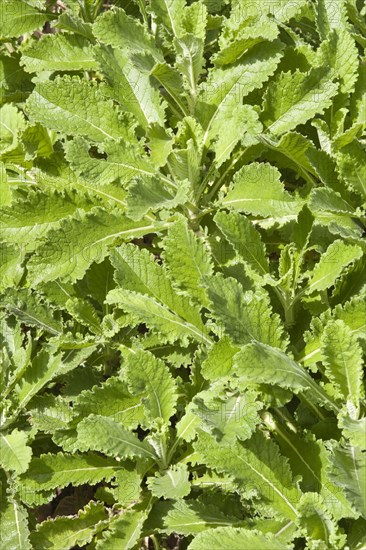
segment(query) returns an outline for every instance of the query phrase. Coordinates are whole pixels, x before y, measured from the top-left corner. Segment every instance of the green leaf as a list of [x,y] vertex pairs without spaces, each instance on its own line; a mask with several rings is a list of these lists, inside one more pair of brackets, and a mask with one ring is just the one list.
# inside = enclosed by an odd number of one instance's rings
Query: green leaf
[[85,484],[95,485],[103,480],[110,481],[123,466],[113,459],[105,458],[93,453],[88,453],[81,455],[71,455],[60,453],[56,454],[44,454],[38,457],[33,458],[26,473],[21,476],[20,481],[22,488],[36,491],[40,491],[64,487],[71,483],[74,486]]
[[344,517],[355,517],[354,511],[343,491],[330,480],[327,471],[329,467],[329,456],[321,440],[315,438],[315,436],[308,433],[296,433],[288,427],[285,427],[283,423],[275,422],[271,416],[266,414],[265,419],[266,424],[274,434],[283,454],[288,457],[291,469],[294,475],[301,477],[300,488],[306,492],[315,492],[319,494],[319,499],[323,498],[329,511],[335,519],[339,520]]
[[95,83],[75,77],[58,77],[53,81],[38,83],[35,89],[27,101],[26,107],[31,120],[39,122],[47,127],[66,134],[81,136],[87,136],[90,140],[101,142],[107,138],[116,139],[123,135],[127,137],[127,132],[124,128],[123,118],[120,112],[113,106],[113,102],[104,98]]
[[187,466],[183,464],[178,464],[170,467],[164,474],[153,477],[148,477],[147,482],[148,486],[153,496],[160,498],[170,499],[178,499],[187,496],[191,490],[191,486],[188,480],[188,474]]
[[140,22],[137,18],[127,15],[124,10],[120,8],[104,12],[100,17],[98,17],[93,25],[93,33],[100,42],[113,47],[124,51],[145,53],[149,53],[159,61],[164,61],[162,54],[155,44],[154,38]]
[[1,218],[0,227],[2,235],[2,240],[8,243],[23,245],[27,251],[32,251],[35,247],[37,242],[43,240],[50,229],[60,227],[60,221],[75,213],[79,206],[89,211],[92,207],[93,203],[79,196],[75,193],[52,193],[29,193],[26,200],[13,201],[12,205],[1,210]]
[[326,375],[332,384],[332,391],[334,390],[337,397],[344,399],[353,410],[351,413],[354,418],[357,418],[360,405],[360,399],[363,395],[362,384],[363,371],[362,354],[362,350],[358,342],[356,337],[348,326],[341,320],[330,321],[326,326],[321,338],[321,353]]
[[109,528],[103,533],[103,537],[96,545],[97,550],[113,550],[118,546],[123,545],[122,547],[126,550],[131,550],[135,547],[142,535],[143,525],[149,512],[149,506],[146,510],[143,505],[138,509],[134,509],[125,511],[119,516],[113,519],[109,524]]
[[188,548],[190,550],[205,550],[209,548],[212,550],[219,550],[225,547],[230,548],[230,550],[251,550],[257,548],[263,550],[284,550],[283,544],[276,539],[272,534],[265,535],[256,530],[252,530],[229,527],[219,527],[211,529],[199,534],[191,543]]
[[259,233],[251,222],[245,217],[235,212],[229,214],[222,212],[218,212],[214,219],[220,230],[244,262],[249,269],[261,277],[265,278],[269,271],[269,265],[264,244]]
[[65,30],[69,31],[89,39],[89,40],[93,40],[92,26],[90,23],[83,21],[83,19],[76,15],[68,11],[63,11],[59,16],[57,22],[53,26],[58,29]]
[[257,143],[257,138],[261,133],[263,129],[262,124],[260,123],[257,111],[250,105],[233,104],[233,109],[228,111],[231,113],[226,115],[224,127],[220,122],[212,124],[212,135],[216,135],[215,140],[211,147],[215,153],[215,165],[218,168],[229,158],[236,145],[240,142],[243,146],[248,147]]
[[174,286],[199,304],[207,305],[207,298],[202,283],[203,277],[212,275],[212,262],[209,249],[204,237],[200,238],[189,228],[186,219],[182,218],[171,225],[163,242],[164,248],[164,252],[163,256],[168,274]]
[[208,352],[207,358],[203,361],[201,369],[205,379],[210,380],[215,380],[230,374],[233,366],[233,358],[240,348],[234,346],[229,338],[224,336],[212,345],[212,346]]
[[58,548],[70,549],[76,546],[82,546],[92,541],[93,535],[104,528],[107,517],[106,511],[101,503],[95,503],[92,501],[83,508],[76,517],[68,516],[64,517],[60,516],[54,519],[47,520],[37,525],[37,529],[31,533],[31,541],[33,546],[37,548],[48,548],[56,550]]
[[218,397],[214,396],[208,392],[208,396],[204,396],[204,391],[193,399],[194,406],[192,410],[202,419],[202,424],[204,428],[211,432],[221,444],[229,447],[235,443],[236,439],[243,441],[250,438],[260,420],[257,413],[262,408],[262,404],[259,400],[256,392],[246,391],[239,394],[237,392],[231,395]]
[[[219,39],[220,50],[215,58],[215,65],[220,66],[236,62],[245,52],[257,44],[266,41],[274,41],[278,36],[279,31],[276,23],[264,15],[261,17],[238,19],[235,11],[230,18],[225,21],[224,27]],[[258,15],[261,13],[258,10]]]
[[331,464],[329,472],[330,478],[336,485],[344,490],[348,498],[359,514],[366,518],[366,465],[364,459],[364,453],[357,447],[348,446],[342,447],[335,442],[331,449],[332,453],[330,456]]
[[366,196],[366,161],[365,163],[366,156],[364,150],[361,145],[356,139],[353,142],[341,149],[341,151],[336,156],[338,168],[341,175],[351,189],[360,194],[364,199]]
[[262,383],[277,384],[281,387],[290,389],[295,392],[299,392],[306,391],[310,399],[325,405],[331,410],[337,411],[336,405],[329,399],[324,391],[311,377],[304,368],[291,359],[288,355],[278,349],[269,346],[263,343],[253,342],[243,347],[234,358],[234,372],[244,381],[255,383]]
[[16,37],[43,27],[44,23],[48,20],[48,16],[40,11],[32,7],[29,2],[22,0],[1,0],[0,5],[0,16],[1,26],[0,39],[2,40],[7,38]]
[[5,296],[0,303],[7,311],[21,321],[25,323],[29,326],[34,326],[43,330],[52,335],[59,335],[62,331],[62,324],[59,312],[56,312],[50,303],[39,295],[27,289],[23,288],[21,289],[8,289]]
[[300,514],[299,523],[303,533],[306,537],[309,543],[315,548],[324,548],[324,550],[330,546],[337,547],[338,545],[343,546],[345,540],[345,536],[339,534],[337,526],[328,511],[324,500],[316,493],[310,493],[303,494],[298,507]]
[[289,72],[280,74],[278,78],[270,84],[265,95],[263,114],[263,119],[268,133],[279,136],[289,131],[293,130],[298,126],[305,123],[317,114],[321,114],[332,104],[332,98],[337,92],[338,86],[329,80],[329,69],[318,68],[320,69],[314,69],[308,74],[302,73],[298,71],[294,73]]
[[284,223],[290,220],[295,219],[301,207],[301,202],[292,197],[285,189],[280,179],[281,175],[277,169],[268,164],[253,163],[245,166],[235,174],[232,186],[221,202],[223,206],[232,208],[243,212],[261,216],[268,219],[268,221],[276,221]]
[[[340,305],[336,306],[332,314],[333,318],[343,320],[351,329],[358,339],[366,340],[366,325],[365,321],[366,315],[365,292],[361,292],[360,294],[352,297],[352,299],[345,303],[343,307]],[[320,319],[313,319],[312,330],[312,335],[308,334],[306,340],[307,344],[300,355],[300,361],[307,365],[321,360],[320,350],[321,348],[320,341],[320,337],[326,325],[329,320],[329,316],[325,316]]]
[[[30,42],[24,46],[21,50],[22,55],[21,62],[27,72],[56,71],[76,71],[93,70],[97,69],[98,65],[94,58],[91,44],[87,39],[81,36],[69,35],[59,33],[54,35],[45,35],[37,42]],[[41,91],[45,83],[42,84]]]
[[211,528],[218,528],[221,526],[230,526],[240,524],[240,520],[232,514],[230,515],[222,511],[219,506],[213,504],[191,499],[180,499],[173,503],[165,503],[159,502],[152,511],[149,521],[154,520],[154,527],[159,524],[159,530],[168,534],[175,533],[186,535],[196,534]]
[[29,367],[26,370],[24,375],[21,379],[15,391],[16,397],[20,408],[24,407],[42,388],[56,376],[58,375],[62,368],[62,361],[61,354],[54,355],[44,347],[36,356]]
[[251,341],[255,340],[281,348],[285,346],[286,339],[283,336],[283,331],[282,324],[278,315],[272,313],[268,299],[265,294],[255,294],[249,291],[244,293],[242,286],[233,277],[226,278],[218,274],[206,280],[208,294],[211,305],[210,308],[217,320],[231,338],[235,344],[245,344]]
[[22,432],[16,429],[7,435],[0,432],[0,463],[3,468],[8,471],[13,471],[18,475],[26,471],[32,456],[32,449],[27,444],[28,440],[28,436],[23,430]]
[[363,253],[361,248],[357,245],[348,244],[340,240],[337,240],[332,243],[321,257],[319,262],[315,266],[313,274],[308,283],[307,291],[308,295],[314,292],[325,290],[333,285],[338,277],[341,276],[343,270],[351,263],[361,257]]
[[17,550],[30,550],[28,520],[26,509],[14,498],[12,496],[6,497],[5,484],[2,478],[1,482],[2,486],[1,505],[0,510],[1,518],[0,541],[2,547]]
[[[88,182],[96,183],[100,186],[109,184],[115,181],[124,185],[130,182],[135,176],[150,177],[156,175],[156,168],[152,164],[148,157],[143,154],[140,147],[133,146],[125,141],[116,141],[106,140],[98,151],[107,158],[103,160],[90,155],[90,146],[88,142],[82,138],[75,138],[66,145],[66,157],[75,172]],[[166,176],[163,180],[174,187],[175,187]]]
[[159,418],[168,425],[171,416],[175,413],[177,397],[176,384],[167,366],[162,360],[157,358],[149,351],[138,350],[128,355],[125,366],[125,377],[127,381],[129,389],[133,395],[143,395],[143,403],[149,423],[156,424]]
[[0,292],[2,292],[9,287],[16,286],[20,279],[23,271],[21,267],[23,259],[23,255],[20,249],[5,243],[0,243],[0,256],[1,260],[0,273]]
[[75,398],[73,410],[80,418],[88,416],[91,414],[99,414],[104,417],[108,417],[119,423],[125,428],[130,429],[134,429],[143,421],[144,411],[143,403],[141,401],[141,395],[134,396],[129,392],[125,382],[116,377],[111,377],[100,386],[95,386],[90,390],[83,391]]
[[177,70],[166,63],[156,63],[150,73],[152,77],[156,79],[159,84],[164,87],[166,91],[173,100],[183,114],[187,116],[188,112],[187,98],[185,97],[182,78],[178,70]]
[[135,315],[148,325],[160,330],[173,341],[180,338],[185,339],[189,336],[199,341],[204,340],[206,331],[199,314],[198,309],[191,304],[189,299],[177,293],[163,268],[159,266],[145,250],[139,250],[132,246],[127,245],[121,247],[112,254],[112,262],[116,269],[116,281],[121,287],[110,292],[107,297],[108,303],[121,303],[124,310]]
[[84,451],[91,450],[102,452],[108,456],[115,457],[122,459],[135,457],[156,460],[156,455],[151,445],[144,441],[140,441],[135,434],[127,430],[118,423],[109,418],[98,415],[92,414],[80,422],[77,427],[79,448]]
[[299,515],[294,505],[301,496],[301,492],[294,483],[286,458],[280,455],[277,445],[270,440],[266,440],[263,435],[257,434],[243,444],[237,442],[231,446],[229,454],[226,447],[217,442],[211,437],[201,432],[197,441],[194,445],[200,456],[200,461],[218,472],[227,474],[234,478],[239,488],[253,490],[260,499],[274,511],[282,517],[295,521]]
[[114,50],[110,47],[104,46],[99,46],[95,52],[95,57],[98,62],[101,71],[105,79],[105,86],[103,89],[111,98],[119,102],[124,110],[132,113],[143,127],[145,128],[154,123],[164,126],[165,116],[165,103],[163,102],[150,77],[150,73],[154,63],[154,59],[149,55],[134,53],[131,57],[124,51],[118,49]]
[[207,80],[202,84],[197,109],[197,115],[205,131],[203,143],[206,144],[216,137],[218,128],[225,123],[227,107],[229,111],[235,103],[241,102],[244,97],[254,90],[261,87],[273,74],[280,62],[282,47],[278,42],[271,44],[260,44],[245,54],[239,63],[224,69],[213,69],[209,72]]
[[135,220],[141,219],[150,210],[156,212],[160,210],[169,210],[174,209],[178,206],[188,201],[188,197],[189,185],[181,185],[173,196],[170,189],[169,191],[166,185],[157,177],[151,177],[149,178],[135,178],[130,184],[128,188],[128,194],[126,199],[128,216]]
[[6,104],[0,108],[0,152],[1,156],[5,156],[5,153],[10,152],[16,149],[19,143],[19,134],[25,127],[25,122],[23,114],[13,105],[8,105]]
[[151,9],[166,27],[168,30],[172,32],[174,36],[178,36],[181,32],[182,19],[184,14],[185,0],[152,0]]
[[96,208],[88,213],[78,213],[72,218],[63,220],[58,230],[51,230],[47,235],[47,240],[37,248],[36,253],[28,263],[29,277],[33,285],[54,280],[59,278],[65,281],[75,281],[82,278],[89,267],[94,262],[101,262],[107,254],[109,247],[118,239],[128,239],[149,233],[158,226],[148,221],[134,222],[118,211]]
[[108,294],[107,299],[107,303],[112,304],[118,304],[125,311],[134,315],[141,323],[145,323],[148,327],[160,332],[160,336],[167,342],[173,343],[177,340],[181,340],[185,344],[190,339],[200,342],[210,343],[205,326],[200,322],[192,323],[173,312],[166,306],[152,297],[131,291],[122,289],[115,289]]
[[[343,0],[339,0],[338,8],[335,12],[331,0],[318,0],[317,24],[319,33],[322,40],[330,39],[330,52],[334,67],[334,71],[341,81],[340,92],[347,94],[352,93],[357,76],[358,62],[358,53],[356,44],[351,32],[351,28],[348,22],[347,13],[347,2]],[[334,33],[332,37],[332,30]]]

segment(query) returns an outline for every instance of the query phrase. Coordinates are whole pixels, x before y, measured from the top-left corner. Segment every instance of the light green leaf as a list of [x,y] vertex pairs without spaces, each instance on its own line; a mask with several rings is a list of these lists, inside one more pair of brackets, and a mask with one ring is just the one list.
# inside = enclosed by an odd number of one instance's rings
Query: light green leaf
[[[257,44],[264,41],[274,41],[278,36],[279,31],[276,22],[264,15],[260,17],[239,18],[233,9],[231,18],[225,21],[223,29],[219,39],[220,50],[214,60],[216,66],[221,66],[236,62],[248,50]],[[260,15],[259,11],[256,15]]]
[[151,9],[157,16],[170,32],[175,36],[179,36],[182,31],[182,23],[184,14],[185,0],[152,0],[151,5]]
[[0,271],[0,292],[2,292],[9,287],[17,285],[22,275],[23,270],[21,266],[24,258],[21,249],[5,243],[0,243],[0,256],[1,260]]
[[25,288],[20,289],[8,289],[4,298],[0,302],[3,307],[11,314],[21,321],[25,323],[29,326],[34,326],[43,330],[52,335],[59,335],[62,331],[62,324],[59,311],[58,313],[47,300],[41,298],[41,296]]
[[233,184],[226,195],[221,202],[223,206],[232,208],[236,210],[264,217],[269,221],[284,223],[290,220],[295,219],[301,207],[301,202],[292,197],[285,189],[281,179],[281,175],[277,168],[265,163],[252,163],[245,166],[235,174]]
[[308,295],[314,292],[325,290],[333,285],[339,276],[340,277],[344,269],[350,264],[362,256],[363,253],[361,248],[357,245],[348,244],[341,240],[337,240],[332,243],[321,257],[319,262],[315,266],[313,274],[308,283],[307,291]]
[[343,547],[345,540],[345,535],[340,535],[336,524],[327,509],[325,500],[317,493],[313,493],[309,492],[304,494],[301,498],[298,508],[300,515],[299,522],[302,532],[308,540],[309,548],[320,549],[325,550],[330,547]]
[[229,214],[222,212],[218,212],[214,219],[219,228],[233,247],[245,264],[252,271],[261,277],[265,278],[269,271],[269,265],[264,244],[259,233],[248,218],[235,212]]
[[256,530],[251,530],[229,527],[218,527],[200,533],[191,543],[188,548],[190,550],[206,550],[210,547],[210,550],[220,550],[225,547],[231,550],[252,550],[255,548],[262,550],[286,550],[281,542],[277,540],[273,534],[263,534]]
[[122,136],[127,137],[128,133],[121,112],[114,106],[112,101],[104,98],[95,82],[85,80],[75,77],[63,76],[51,81],[38,83],[35,89],[27,101],[26,108],[31,120],[39,122],[47,127],[63,133],[79,136],[87,136],[90,140],[101,142],[107,138],[116,139]]
[[97,18],[93,25],[93,33],[100,42],[113,47],[124,51],[144,53],[149,53],[158,61],[163,62],[164,59],[162,54],[155,44],[154,37],[147,30],[145,26],[141,24],[137,18],[127,15],[124,10],[120,8],[115,8],[117,9],[105,11],[101,16]]
[[0,228],[3,241],[9,243],[23,245],[27,251],[31,251],[35,248],[38,241],[42,241],[50,229],[59,227],[61,220],[75,213],[78,208],[82,208],[89,211],[93,206],[92,202],[74,193],[39,192],[37,193],[29,193],[26,199],[13,201],[12,205],[1,210],[1,215]]
[[332,464],[329,471],[329,475],[331,479],[336,485],[344,490],[348,498],[359,514],[366,518],[366,464],[364,458],[364,454],[359,447],[346,446],[342,447],[335,442],[331,450],[330,460]]
[[58,230],[52,230],[48,233],[46,242],[38,247],[36,253],[28,263],[29,273],[29,279],[35,285],[60,278],[65,281],[75,281],[82,278],[89,267],[94,262],[101,262],[108,253],[108,248],[118,239],[128,239],[149,233],[159,227],[149,221],[134,222],[118,211],[96,208],[87,214],[77,213],[73,218],[62,221]]
[[280,348],[286,346],[286,340],[283,335],[283,329],[281,321],[278,315],[272,313],[271,307],[267,296],[264,294],[257,295],[250,291],[244,292],[242,286],[234,278],[224,278],[222,275],[218,274],[206,280],[208,294],[211,305],[210,309],[217,320],[231,338],[235,344],[245,344],[254,340],[275,346]]
[[79,448],[84,451],[89,450],[93,450],[101,452],[108,456],[115,457],[122,459],[135,457],[156,460],[156,456],[154,451],[150,444],[144,441],[140,441],[136,435],[109,418],[98,415],[92,414],[80,422],[77,427]]
[[92,25],[70,11],[63,11],[59,16],[57,22],[53,26],[58,29],[70,31],[76,35],[82,36],[90,40],[93,40]]
[[37,529],[31,533],[31,541],[34,548],[51,549],[56,550],[60,548],[67,550],[77,546],[82,546],[90,542],[95,534],[102,530],[105,526],[107,518],[107,514],[102,504],[91,501],[75,516],[60,516],[54,519],[49,519],[37,525]]
[[258,399],[258,394],[249,390],[244,392],[220,397],[212,395],[209,391],[205,397],[204,392],[195,396],[193,401],[194,405],[193,410],[197,416],[201,418],[203,427],[214,435],[221,444],[229,447],[236,442],[236,439],[243,441],[250,438],[260,420],[257,412],[262,408],[262,404]]
[[154,123],[164,126],[165,116],[165,105],[152,80],[150,74],[154,64],[154,59],[149,55],[134,53],[130,58],[125,51],[119,50],[114,50],[110,47],[106,46],[99,46],[95,52],[95,56],[105,80],[104,92],[108,94],[111,98],[119,102],[124,110],[132,113],[144,128]]
[[348,22],[347,3],[345,0],[338,0],[337,9],[335,10],[331,0],[319,0],[317,4],[317,24],[319,33],[322,40],[329,40],[330,55],[333,63],[335,74],[340,78],[341,82],[340,91],[345,94],[350,94],[354,89],[355,82],[357,77],[358,63],[358,51]]
[[60,453],[54,454],[49,453],[33,458],[26,473],[21,476],[20,481],[23,489],[37,491],[49,490],[58,487],[65,487],[71,483],[74,486],[85,484],[95,485],[103,480],[110,481],[123,466],[114,459],[106,458],[93,453],[77,454],[73,455]]
[[28,520],[26,509],[20,505],[18,501],[12,497],[7,497],[5,491],[5,484],[2,479],[2,483],[4,490],[2,491],[0,512],[1,516],[0,543],[2,547],[11,550],[30,550]]
[[167,210],[174,209],[178,206],[188,202],[189,185],[181,184],[174,196],[171,192],[159,177],[144,178],[135,178],[130,184],[128,188],[128,194],[126,198],[128,216],[135,220],[141,219],[150,210],[156,212],[160,210]]
[[314,69],[308,74],[302,73],[298,71],[294,73],[289,72],[280,74],[278,78],[270,84],[266,91],[263,112],[263,119],[268,133],[278,136],[295,129],[298,125],[303,124],[314,117],[317,114],[323,114],[326,108],[330,106],[332,102],[332,98],[337,92],[338,88],[337,84],[332,83],[329,78],[329,69]]
[[202,284],[202,278],[212,274],[212,262],[209,249],[204,237],[200,238],[189,228],[186,220],[181,218],[170,227],[163,242],[164,246],[164,251],[163,256],[168,274],[174,286],[199,304],[207,305],[207,297]]
[[8,471],[13,471],[18,475],[26,471],[32,456],[32,451],[31,447],[27,445],[28,439],[26,432],[15,429],[11,433],[7,434],[0,432],[0,463],[3,468]]
[[125,376],[129,389],[133,395],[143,395],[143,403],[149,423],[155,424],[159,424],[159,419],[168,424],[171,416],[175,413],[177,397],[177,391],[176,384],[166,364],[161,359],[157,358],[149,351],[138,350],[128,355],[125,365]]
[[234,97],[236,103],[241,102],[244,97],[254,90],[261,87],[274,73],[282,56],[282,46],[278,43],[270,44],[258,44],[243,56],[240,62],[225,69],[212,69],[209,73],[206,82],[202,84],[197,109],[197,115],[205,131],[203,143],[207,144],[212,136],[211,129],[213,125],[225,124],[227,105],[232,105]]
[[185,344],[191,339],[200,342],[211,343],[210,339],[207,335],[207,330],[201,321],[194,324],[173,312],[166,306],[152,297],[128,290],[120,289],[115,289],[108,294],[107,299],[107,303],[112,304],[118,304],[125,311],[134,315],[141,323],[145,323],[148,327],[161,333],[160,336],[166,342],[173,343],[177,340],[181,340]]
[[364,150],[361,145],[361,143],[356,140],[354,141],[340,150],[336,157],[338,168],[341,175],[351,190],[353,190],[359,194],[365,199],[366,197],[366,155]]
[[360,399],[363,395],[362,385],[363,371],[362,350],[358,342],[356,337],[348,326],[341,320],[337,320],[328,322],[321,337],[321,349],[322,361],[325,366],[325,373],[332,385],[332,389],[337,397],[345,400],[352,410],[350,412],[355,419],[357,418],[360,405]]
[[2,40],[7,38],[16,37],[35,30],[41,28],[48,19],[47,15],[32,7],[29,2],[22,0],[0,0],[0,18],[1,24],[0,39]]
[[[341,319],[351,330],[354,335],[359,339],[366,340],[366,308],[365,291],[353,297],[343,305],[337,305],[332,314],[333,319]],[[305,366],[322,360],[320,352],[321,348],[320,338],[328,321],[331,320],[327,311],[320,319],[314,318],[312,322],[312,332],[307,334],[306,339],[306,345],[300,354],[300,360]]]
[[115,550],[117,546],[127,550],[135,548],[142,535],[142,529],[149,511],[149,506],[142,505],[139,509],[135,509],[124,511],[121,515],[114,518],[109,523],[108,529],[103,533],[103,537],[98,542],[96,546],[97,550]]
[[92,414],[99,414],[104,417],[108,417],[121,424],[124,428],[131,429],[135,429],[143,420],[144,415],[143,404],[141,401],[141,394],[137,396],[131,395],[126,386],[126,383],[115,376],[110,376],[101,386],[95,386],[90,390],[83,391],[75,398],[73,409],[78,416],[82,418]]
[[234,358],[234,372],[242,379],[248,382],[257,383],[261,383],[276,384],[284,388],[288,388],[295,392],[307,392],[308,398],[324,405],[331,410],[338,411],[337,407],[324,391],[311,377],[304,368],[291,359],[288,355],[278,349],[269,346],[263,343],[253,342],[243,347]]
[[19,137],[20,133],[25,127],[25,120],[23,114],[19,111],[15,105],[6,104],[0,108],[0,155],[2,156],[16,149],[19,143]]
[[291,472],[286,458],[280,455],[277,445],[269,439],[265,439],[263,435],[257,433],[248,441],[243,444],[237,442],[231,446],[230,451],[210,436],[201,432],[197,442],[193,445],[200,456],[200,461],[218,472],[227,474],[234,478],[239,487],[246,490],[250,489],[254,491],[263,502],[282,517],[295,521],[299,515],[294,505],[301,496],[301,492],[293,481]]
[[93,70],[97,69],[98,65],[94,58],[91,44],[88,40],[81,36],[69,35],[58,33],[45,35],[37,42],[32,41],[26,44],[21,50],[22,55],[21,62],[24,66],[26,71],[31,73],[45,71],[74,71]]
[[240,348],[234,346],[229,338],[224,336],[216,342],[211,347],[208,352],[207,358],[203,362],[201,368],[203,377],[208,380],[217,380],[230,374],[233,366],[233,358]]
[[164,474],[153,477],[147,477],[147,485],[153,496],[166,499],[178,499],[187,496],[191,490],[191,486],[188,477],[189,473],[185,464],[178,464],[170,467]]
[[[158,503],[151,513],[152,519],[155,520],[155,525],[160,523],[155,516],[162,517],[161,528],[159,524],[159,530],[168,534],[177,533],[184,535],[194,535],[211,528],[218,528],[221,526],[231,526],[240,524],[240,520],[233,514],[223,512],[218,506],[213,504],[191,499],[180,499],[173,503]],[[164,508],[160,505],[165,504]]]
[[31,365],[26,370],[24,375],[21,379],[15,393],[20,408],[24,407],[36,394],[62,370],[62,354],[60,353],[53,355],[51,350],[49,350],[45,347],[39,351],[39,352],[33,360]]
[[[179,294],[174,288],[164,269],[158,265],[147,251],[138,249],[130,245],[124,245],[111,254],[112,262],[116,269],[115,280],[121,287],[110,292],[107,298],[108,303],[120,303],[125,311],[138,315],[142,322],[150,323],[168,335],[172,329],[171,336],[176,339],[181,337],[186,338],[189,334],[195,339],[204,339],[206,331],[201,319],[198,308],[192,305],[187,297]],[[129,295],[129,299],[125,299]]]
[[[98,186],[110,184],[116,181],[124,186],[130,182],[136,176],[151,177],[156,175],[156,168],[149,159],[142,151],[139,146],[133,146],[124,140],[115,141],[107,140],[100,146],[99,152],[105,155],[102,159],[90,155],[90,144],[83,138],[76,138],[66,144],[66,158],[72,167],[76,174],[80,176],[88,182],[98,184]],[[168,178],[162,178],[162,179],[175,188]]]

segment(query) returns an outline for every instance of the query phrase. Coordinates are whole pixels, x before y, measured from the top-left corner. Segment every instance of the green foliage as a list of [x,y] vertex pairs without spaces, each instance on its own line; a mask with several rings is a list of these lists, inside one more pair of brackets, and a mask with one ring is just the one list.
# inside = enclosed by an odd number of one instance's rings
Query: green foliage
[[14,550],[85,548],[89,550],[225,549],[363,550],[366,543],[365,397],[364,366],[366,343],[366,132],[366,8],[360,0],[150,0],[115,1],[85,0],[0,0],[0,547]]

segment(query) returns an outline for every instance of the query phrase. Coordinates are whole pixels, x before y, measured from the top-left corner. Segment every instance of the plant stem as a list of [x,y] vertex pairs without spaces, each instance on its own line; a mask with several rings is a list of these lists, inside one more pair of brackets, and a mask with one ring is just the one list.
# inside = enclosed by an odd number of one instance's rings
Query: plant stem
[[154,548],[154,550],[160,550],[160,546],[158,541],[155,535],[150,535],[150,538],[153,544]]

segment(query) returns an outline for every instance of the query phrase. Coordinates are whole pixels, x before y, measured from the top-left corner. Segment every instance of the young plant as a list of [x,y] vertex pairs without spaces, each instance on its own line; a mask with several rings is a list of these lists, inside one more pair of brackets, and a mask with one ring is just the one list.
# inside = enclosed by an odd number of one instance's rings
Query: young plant
[[260,0],[159,0],[123,2],[0,0],[0,57],[1,299],[0,545],[10,549],[149,549],[364,549],[366,544],[365,392],[363,370],[366,340],[365,234],[366,174],[365,132],[366,124],[365,5],[357,0]]

